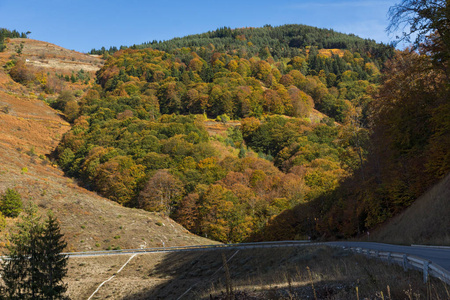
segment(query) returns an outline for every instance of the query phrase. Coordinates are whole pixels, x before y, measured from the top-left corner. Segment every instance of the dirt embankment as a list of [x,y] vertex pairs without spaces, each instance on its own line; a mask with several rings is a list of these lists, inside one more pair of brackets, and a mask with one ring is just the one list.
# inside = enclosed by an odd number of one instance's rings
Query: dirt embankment
[[450,246],[450,220],[448,213],[450,210],[450,174],[449,174],[420,197],[409,207],[405,211],[384,224],[371,235],[371,239],[382,242],[404,244],[408,245],[413,244],[443,245]]

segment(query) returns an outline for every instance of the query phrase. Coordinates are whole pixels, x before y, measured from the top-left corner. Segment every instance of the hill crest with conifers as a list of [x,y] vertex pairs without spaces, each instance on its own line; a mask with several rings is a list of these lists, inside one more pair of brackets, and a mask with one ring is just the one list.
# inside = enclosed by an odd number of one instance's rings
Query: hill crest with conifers
[[374,40],[361,38],[352,34],[345,34],[329,29],[323,29],[306,25],[292,24],[287,25],[277,26],[266,25],[260,28],[253,27],[237,28],[224,27],[204,33],[175,38],[165,41],[153,41],[140,44],[135,44],[131,46],[120,46],[119,48],[112,46],[107,50],[104,46],[100,49],[92,49],[90,54],[112,54],[120,49],[141,49],[150,48],[170,52],[175,49],[189,48],[196,49],[213,47],[217,52],[232,52],[237,51],[241,54],[246,53],[251,57],[259,54],[267,55],[267,49],[275,60],[279,58],[292,57],[301,54],[301,49],[312,47],[316,47],[319,49],[343,49],[359,52],[365,56],[368,52],[372,56],[378,58],[383,62],[392,55],[393,47],[380,43],[376,43]]

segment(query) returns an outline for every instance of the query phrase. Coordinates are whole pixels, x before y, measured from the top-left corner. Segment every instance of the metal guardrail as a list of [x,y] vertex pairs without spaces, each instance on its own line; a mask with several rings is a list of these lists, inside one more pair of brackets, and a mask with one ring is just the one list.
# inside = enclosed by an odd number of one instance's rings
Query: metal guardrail
[[[83,257],[108,255],[135,254],[144,253],[196,251],[206,251],[216,249],[245,249],[268,248],[307,246],[312,246],[325,245],[347,249],[357,253],[363,254],[369,257],[385,260],[389,263],[396,263],[403,266],[404,269],[413,268],[423,271],[423,280],[427,283],[429,275],[435,277],[450,285],[450,272],[438,265],[434,264],[430,261],[416,256],[403,253],[374,250],[358,247],[338,246],[330,243],[314,242],[306,240],[300,241],[287,241],[265,242],[250,243],[230,244],[200,245],[196,246],[184,246],[149,248],[111,250],[76,252],[61,253],[70,257]],[[0,260],[7,260],[9,257],[1,256]]]
[[249,243],[229,244],[202,245],[192,246],[183,246],[165,247],[149,248],[129,249],[111,250],[95,251],[73,252],[61,253],[70,257],[89,256],[110,255],[143,253],[166,252],[196,251],[205,251],[215,249],[220,249],[224,248],[237,249],[267,248],[284,247],[307,245],[311,246],[314,245],[320,245],[324,243],[314,243],[307,240],[303,240],[301,241],[288,241],[266,242]]
[[[108,250],[73,252],[65,252],[60,254],[70,257],[82,257],[110,255],[124,255],[144,253],[155,253],[193,251],[205,251],[217,249],[244,249],[267,248],[303,246],[323,245],[325,243],[319,243],[311,242],[308,240],[301,240],[299,241],[286,241],[264,242],[249,243],[229,244],[200,245],[190,246],[159,247],[149,248],[128,249]],[[6,256],[0,256],[0,261],[10,259]]]
[[411,244],[411,247],[429,248],[438,249],[450,249],[450,246],[445,246],[439,245],[441,246],[431,245],[423,245],[415,244]]
[[342,247],[356,253],[363,254],[369,257],[385,260],[389,263],[395,263],[401,265],[406,270],[410,268],[422,271],[423,273],[423,280],[425,284],[428,280],[429,276],[433,276],[450,285],[450,272],[438,265],[434,264],[430,261],[416,256],[403,253],[381,251],[362,248],[360,247]]

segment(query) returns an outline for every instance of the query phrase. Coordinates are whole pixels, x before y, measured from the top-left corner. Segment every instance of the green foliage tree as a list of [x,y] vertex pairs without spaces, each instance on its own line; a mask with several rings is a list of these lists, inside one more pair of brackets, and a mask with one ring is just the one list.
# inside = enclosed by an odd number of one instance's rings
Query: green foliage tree
[[22,205],[23,207],[21,196],[16,190],[8,188],[5,193],[1,196],[0,206],[0,210],[3,214],[5,216],[14,218],[18,216],[22,210]]
[[[65,90],[60,94],[56,100],[52,105],[52,107],[58,109],[62,111],[65,111],[66,106],[68,103],[75,102],[75,97],[71,91],[69,90]],[[69,112],[70,111],[66,112],[69,113]]]
[[0,273],[4,283],[2,294],[7,299],[69,299],[65,294],[67,287],[62,280],[67,273],[67,257],[60,254],[66,246],[58,224],[54,216],[50,213],[44,225],[35,207],[31,206],[26,208],[26,213],[17,225],[16,232],[11,235],[9,250],[9,260],[2,261],[2,269]]
[[31,240],[36,238],[42,229],[40,222],[40,218],[36,213],[36,208],[32,206],[26,207],[26,214],[23,215],[21,222],[18,222],[16,226],[16,232],[11,235],[10,240],[10,246],[8,247],[10,260],[3,260],[2,265],[1,276],[4,282],[3,293],[6,299],[31,299],[35,293],[36,284],[34,282],[36,279],[36,272],[32,273],[32,269],[35,270],[36,265],[32,265],[33,260],[29,259],[30,251],[34,251],[34,249],[30,249],[31,244]]

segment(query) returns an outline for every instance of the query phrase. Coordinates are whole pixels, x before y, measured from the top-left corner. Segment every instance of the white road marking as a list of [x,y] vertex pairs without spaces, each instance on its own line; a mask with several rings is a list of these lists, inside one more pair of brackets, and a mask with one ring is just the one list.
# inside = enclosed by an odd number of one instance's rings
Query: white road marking
[[133,254],[121,268],[112,276],[108,279],[101,283],[97,288],[91,295],[87,300],[90,300],[99,290],[104,284],[112,280],[118,273],[122,271],[122,269],[138,254]]

